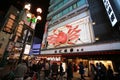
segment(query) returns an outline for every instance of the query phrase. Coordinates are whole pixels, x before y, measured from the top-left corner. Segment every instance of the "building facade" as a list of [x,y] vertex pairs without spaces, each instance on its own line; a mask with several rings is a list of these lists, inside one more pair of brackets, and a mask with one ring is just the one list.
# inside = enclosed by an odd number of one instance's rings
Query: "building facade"
[[4,65],[3,64],[7,58],[10,59],[19,59],[21,55],[21,59],[24,55],[27,55],[28,56],[30,52],[32,43],[33,43],[34,31],[36,23],[37,22],[34,22],[28,21],[27,14],[26,10],[23,10],[19,11],[16,7],[15,8],[12,4],[9,9],[8,10],[8,11],[3,20],[3,23],[1,27],[3,27],[0,30],[0,65]]
[[[120,51],[120,21],[120,16],[118,15],[120,12],[118,11],[120,4],[117,3],[118,0],[114,1],[110,0],[55,0],[50,0],[49,13],[47,16],[47,22],[45,27],[45,31],[42,44],[41,56],[47,56],[48,54],[52,56],[53,58],[56,54],[57,56],[59,55],[65,58],[70,59],[76,58],[85,59],[89,60],[89,62],[93,62],[95,60],[108,60],[113,61],[109,63],[115,62],[117,64],[118,61],[114,60],[114,56],[116,58]],[[118,12],[114,11],[117,10]],[[112,57],[109,56],[113,55],[112,56]]]

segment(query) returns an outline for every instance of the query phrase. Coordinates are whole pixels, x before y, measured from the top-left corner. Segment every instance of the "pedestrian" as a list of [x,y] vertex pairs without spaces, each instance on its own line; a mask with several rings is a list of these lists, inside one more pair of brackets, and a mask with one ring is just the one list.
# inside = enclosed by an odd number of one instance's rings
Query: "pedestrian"
[[15,67],[10,67],[10,69],[6,75],[2,78],[0,80],[14,80],[15,79],[14,68]]
[[78,69],[76,64],[74,62],[73,65],[74,72],[77,72]]
[[24,77],[27,72],[27,68],[26,61],[24,59],[22,62],[18,64],[14,72],[15,76],[15,80],[24,80]]
[[32,66],[32,71],[34,72],[38,72],[38,66],[37,61],[34,60],[34,62]]
[[79,67],[79,73],[81,77],[82,80],[85,80],[84,75],[85,71],[84,73],[84,67],[83,62],[80,62]]
[[59,66],[60,70],[59,72],[60,76],[60,80],[62,80],[62,78],[64,74],[63,75],[64,71],[63,73],[63,67],[61,62],[60,64],[60,68]]
[[100,71],[100,80],[106,80],[107,77],[106,76],[107,69],[106,69],[105,65],[101,62],[99,63],[101,68]]
[[60,76],[64,75],[63,74],[63,67],[61,62],[60,64]]
[[107,74],[107,80],[114,80],[113,71],[110,65],[108,65]]
[[92,80],[97,80],[97,73],[95,65],[92,63],[90,65],[91,69],[90,73],[91,71],[91,76]]
[[50,66],[49,61],[46,60],[45,65],[45,70],[44,71],[45,75],[45,79],[48,79],[50,72]]
[[71,62],[69,62],[67,66],[67,71],[66,69],[67,73],[67,80],[72,80],[73,76],[73,66]]
[[58,72],[58,64],[55,62],[53,62],[52,66],[51,64],[51,69],[52,75],[51,75],[54,80],[57,78]]
[[95,65],[96,69],[96,80],[100,80],[101,71],[101,67],[99,63],[96,63],[96,67]]

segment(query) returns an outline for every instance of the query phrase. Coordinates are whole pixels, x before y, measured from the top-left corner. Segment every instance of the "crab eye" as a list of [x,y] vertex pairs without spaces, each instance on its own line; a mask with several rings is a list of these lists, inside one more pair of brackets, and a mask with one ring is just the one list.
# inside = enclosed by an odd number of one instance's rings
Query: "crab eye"
[[81,38],[77,39],[80,40],[80,39]]

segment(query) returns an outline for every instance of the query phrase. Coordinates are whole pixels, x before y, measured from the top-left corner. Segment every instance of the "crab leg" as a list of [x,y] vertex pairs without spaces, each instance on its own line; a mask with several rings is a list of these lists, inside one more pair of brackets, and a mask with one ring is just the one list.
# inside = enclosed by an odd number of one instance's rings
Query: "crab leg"
[[76,36],[74,36],[68,39],[69,40],[73,40],[79,37],[77,34]]
[[69,37],[73,36],[77,34],[79,34],[80,30],[77,30],[71,34],[68,34]]

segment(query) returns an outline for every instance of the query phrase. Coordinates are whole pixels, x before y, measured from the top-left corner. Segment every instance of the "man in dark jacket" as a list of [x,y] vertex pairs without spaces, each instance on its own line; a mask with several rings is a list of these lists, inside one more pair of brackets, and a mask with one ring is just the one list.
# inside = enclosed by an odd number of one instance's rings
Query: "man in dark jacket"
[[81,75],[81,79],[84,80],[85,80],[84,75],[84,67],[83,62],[80,62],[79,67],[79,74]]

